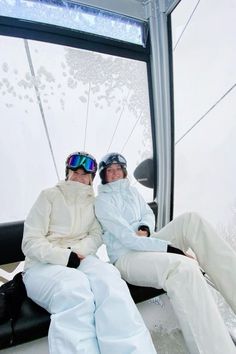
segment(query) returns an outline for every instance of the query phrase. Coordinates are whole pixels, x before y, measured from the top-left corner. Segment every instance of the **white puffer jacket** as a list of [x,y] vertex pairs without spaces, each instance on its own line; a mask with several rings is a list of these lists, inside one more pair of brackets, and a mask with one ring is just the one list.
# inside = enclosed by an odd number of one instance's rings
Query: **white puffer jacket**
[[130,186],[129,180],[126,178],[102,185],[99,185],[98,190],[98,195],[95,202],[95,209],[96,215],[104,230],[103,239],[107,247],[107,251],[112,264],[121,256],[130,251],[149,251],[166,252],[169,242],[157,238],[151,237],[140,237],[135,233],[140,225],[147,225],[150,230],[151,236],[154,232],[155,221],[153,212],[136,188]]
[[63,181],[58,183],[55,187],[42,191],[26,219],[24,226],[24,232],[22,244],[22,250],[26,257],[25,270],[38,262],[63,265],[67,265],[71,251],[77,252],[84,256],[96,253],[98,247],[102,244],[101,233],[101,228],[94,214],[94,194],[92,186],[72,181]]

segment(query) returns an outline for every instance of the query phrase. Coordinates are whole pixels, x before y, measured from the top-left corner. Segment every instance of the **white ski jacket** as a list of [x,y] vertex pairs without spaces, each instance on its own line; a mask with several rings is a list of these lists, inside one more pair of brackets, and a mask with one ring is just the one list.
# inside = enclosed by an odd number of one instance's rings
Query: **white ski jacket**
[[115,263],[119,257],[130,251],[153,251],[166,252],[169,242],[155,238],[138,236],[136,233],[140,225],[145,225],[149,227],[151,235],[154,231],[155,221],[154,215],[151,209],[143,198],[139,193],[136,188],[131,187],[128,179],[122,179],[120,180],[103,185],[99,185],[98,190],[98,195],[95,202],[95,213],[103,228],[104,229],[103,240],[107,247],[108,255],[112,263]]
[[26,257],[25,270],[38,262],[63,265],[67,265],[71,250],[84,256],[91,254],[95,254],[98,248],[102,243],[101,232],[101,228],[94,214],[94,194],[92,186],[72,181],[61,181],[55,187],[42,191],[26,219],[24,226],[24,232],[22,244],[22,250]]

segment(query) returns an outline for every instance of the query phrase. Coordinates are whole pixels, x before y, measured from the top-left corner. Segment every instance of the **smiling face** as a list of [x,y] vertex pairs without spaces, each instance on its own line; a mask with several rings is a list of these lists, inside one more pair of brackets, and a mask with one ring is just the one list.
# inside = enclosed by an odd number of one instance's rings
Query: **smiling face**
[[68,174],[68,181],[73,181],[82,183],[88,185],[92,183],[92,175],[90,173],[86,173],[84,169],[82,168],[78,168],[78,169],[74,171],[69,169]]
[[124,178],[124,172],[120,164],[114,163],[116,164],[112,164],[106,168],[105,173],[105,178],[107,183],[113,182]]

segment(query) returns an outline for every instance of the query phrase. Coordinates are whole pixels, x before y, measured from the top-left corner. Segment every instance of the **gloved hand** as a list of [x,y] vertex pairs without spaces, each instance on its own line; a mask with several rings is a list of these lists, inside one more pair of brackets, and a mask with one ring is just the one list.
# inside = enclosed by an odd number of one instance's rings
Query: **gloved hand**
[[177,248],[170,245],[168,245],[167,248],[167,252],[171,253],[175,253],[177,254],[184,255],[185,257],[185,253],[181,250]]

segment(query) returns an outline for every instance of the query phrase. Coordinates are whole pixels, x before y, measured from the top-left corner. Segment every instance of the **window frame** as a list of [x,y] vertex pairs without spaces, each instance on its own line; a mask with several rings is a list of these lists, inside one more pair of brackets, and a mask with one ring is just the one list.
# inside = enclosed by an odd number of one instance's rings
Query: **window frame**
[[[28,39],[67,46],[141,61],[146,63],[147,67],[148,87],[150,110],[152,144],[153,152],[153,163],[155,182],[153,193],[153,198],[158,205],[158,228],[163,226],[172,219],[173,213],[174,159],[174,123],[173,84],[171,44],[171,12],[163,11],[156,5],[155,12],[156,10],[161,19],[154,18],[154,30],[156,25],[157,30],[152,37],[151,33],[153,19],[151,14],[147,21],[149,31],[145,48],[140,45],[125,42],[58,26],[2,16],[0,16],[0,35]],[[159,73],[153,69],[153,61],[158,62],[155,57],[157,52],[161,59],[157,64],[158,71],[165,66],[166,75],[159,77]],[[159,83],[159,91],[166,91],[163,97],[157,97],[155,89]],[[163,41],[162,45],[157,50],[153,44],[159,38]],[[164,137],[162,141],[158,141],[163,132]],[[167,112],[167,124],[163,124]],[[165,102],[169,95],[170,104]],[[168,156],[168,163],[162,163]],[[164,152],[167,145],[167,153]],[[164,55],[162,52],[164,47]],[[164,29],[164,36],[162,32]]]

